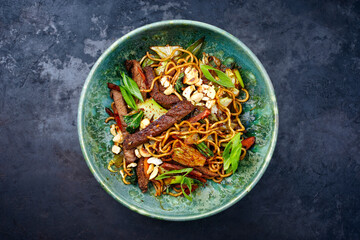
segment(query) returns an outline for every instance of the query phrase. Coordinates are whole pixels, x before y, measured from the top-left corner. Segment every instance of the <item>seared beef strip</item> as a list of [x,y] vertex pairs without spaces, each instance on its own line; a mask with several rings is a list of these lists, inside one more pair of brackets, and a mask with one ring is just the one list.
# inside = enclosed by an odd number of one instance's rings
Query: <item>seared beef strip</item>
[[218,174],[213,172],[208,169],[208,167],[203,166],[201,167],[194,167],[194,169],[198,170],[200,172],[205,175],[209,176],[210,177],[215,177],[219,176]]
[[168,112],[152,123],[144,129],[138,132],[131,134],[124,138],[124,143],[123,145],[125,149],[131,149],[136,147],[141,144],[148,142],[150,140],[146,137],[150,136],[154,137],[159,135],[171,127],[187,115],[193,111],[195,107],[188,101],[185,100],[180,102],[171,108]]
[[[126,131],[126,124],[124,120],[123,121],[123,116],[127,114],[127,111],[124,99],[123,99],[122,95],[119,91],[115,90],[111,90],[110,94],[113,99],[115,103],[115,106],[119,116],[122,126],[122,132],[124,139],[130,134]],[[137,158],[136,157],[134,150],[129,150],[124,148],[123,150],[124,152],[124,156],[126,160],[127,163],[131,163],[136,161]]]
[[[147,86],[145,76],[143,72],[140,63],[135,60],[127,60],[125,63],[126,68],[130,73],[131,71],[132,78],[137,84],[140,90],[141,90],[147,89]],[[141,93],[144,100],[146,99],[146,93],[143,92]]]
[[148,186],[149,180],[146,176],[144,170],[144,158],[141,158],[138,163],[136,171],[137,173],[139,187],[144,193],[148,190]]
[[[168,162],[162,162],[164,163],[160,166],[163,168],[167,170],[178,170],[182,169],[187,168],[186,166],[182,166],[177,164],[178,163],[172,162],[174,163]],[[189,175],[197,177],[202,177],[203,175],[202,173],[196,170],[192,170],[189,174]]]
[[[153,97],[155,101],[165,108],[168,109],[179,102],[180,102],[180,100],[177,96],[173,94],[169,95],[165,95],[160,89],[158,83],[157,81],[154,85],[153,90],[149,94]],[[155,73],[151,67],[145,67],[144,69],[146,77],[147,83],[147,87],[150,88],[155,77]]]
[[126,104],[122,96],[121,92],[120,92],[116,90],[111,90],[111,97],[113,98],[116,108],[116,109],[118,112],[119,116],[121,116],[121,117],[127,114],[127,111]]

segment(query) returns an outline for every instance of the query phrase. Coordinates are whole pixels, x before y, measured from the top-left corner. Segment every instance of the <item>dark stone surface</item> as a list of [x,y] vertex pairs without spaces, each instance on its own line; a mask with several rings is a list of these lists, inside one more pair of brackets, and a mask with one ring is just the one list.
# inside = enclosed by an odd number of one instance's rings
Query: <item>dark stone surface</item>
[[[86,1],[2,1],[0,6],[0,239],[216,239],[360,239],[360,85],[360,1],[355,1],[220,1],[170,1],[97,1],[91,4]],[[263,63],[273,82],[277,96],[280,114],[280,126],[278,143],[270,166],[257,186],[240,202],[224,212],[206,219],[190,222],[168,222],[151,219],[132,212],[115,201],[101,188],[86,166],[79,146],[76,125],[77,106],[81,89],[89,70],[101,53],[115,40],[131,30],[148,23],[175,18],[199,20],[215,25],[233,34],[250,47]]]

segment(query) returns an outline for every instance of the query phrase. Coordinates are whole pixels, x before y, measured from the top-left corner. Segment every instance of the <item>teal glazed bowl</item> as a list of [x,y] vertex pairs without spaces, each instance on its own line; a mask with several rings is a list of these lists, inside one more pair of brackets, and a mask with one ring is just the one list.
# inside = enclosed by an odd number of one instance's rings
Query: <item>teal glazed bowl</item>
[[[167,220],[181,221],[198,219],[213,215],[222,211],[233,205],[246,195],[257,183],[265,171],[270,161],[276,144],[278,129],[278,110],[273,86],[265,69],[258,59],[242,42],[232,35],[214,26],[200,22],[184,20],[172,20],[153,23],[139,28],[123,36],[110,46],[95,63],[86,80],[81,94],[78,111],[78,132],[81,148],[88,167],[102,187],[115,199],[127,207],[139,213],[150,217]],[[189,201],[183,197],[174,197],[167,195],[158,197],[154,196],[155,191],[151,186],[149,192],[143,194],[137,186],[123,184],[120,174],[110,173],[107,169],[108,162],[112,159],[113,155],[111,151],[112,144],[109,129],[110,124],[103,121],[108,117],[103,108],[110,107],[112,101],[109,95],[106,78],[113,70],[116,63],[122,63],[127,59],[140,59],[148,51],[150,46],[159,45],[180,45],[184,47],[205,35],[205,45],[203,51],[216,56],[222,60],[231,57],[246,71],[250,71],[254,76],[243,80],[251,96],[249,101],[243,105],[242,122],[247,129],[247,136],[255,136],[257,140],[255,145],[248,153],[246,158],[240,162],[237,172],[230,177],[223,180],[221,184],[208,181],[206,186],[198,188],[193,194],[193,201]]]

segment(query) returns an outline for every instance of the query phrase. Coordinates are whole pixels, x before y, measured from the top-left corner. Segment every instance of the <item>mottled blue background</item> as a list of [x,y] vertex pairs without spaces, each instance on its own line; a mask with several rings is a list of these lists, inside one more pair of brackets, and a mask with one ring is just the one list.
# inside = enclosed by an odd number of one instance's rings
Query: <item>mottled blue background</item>
[[[0,3],[0,231],[0,239],[213,239],[360,239],[360,79],[360,1],[182,1],[95,1],[91,4],[87,1],[2,1]],[[83,158],[78,141],[76,125],[77,106],[82,86],[91,67],[99,56],[111,43],[124,34],[144,24],[167,19],[191,19],[213,24],[233,34],[245,43],[260,59],[272,79],[277,96],[280,115],[280,125],[278,142],[272,161],[260,182],[248,195],[233,207],[215,216],[192,222],[166,222],[145,217],[128,210],[109,196],[100,186],[90,172]]]

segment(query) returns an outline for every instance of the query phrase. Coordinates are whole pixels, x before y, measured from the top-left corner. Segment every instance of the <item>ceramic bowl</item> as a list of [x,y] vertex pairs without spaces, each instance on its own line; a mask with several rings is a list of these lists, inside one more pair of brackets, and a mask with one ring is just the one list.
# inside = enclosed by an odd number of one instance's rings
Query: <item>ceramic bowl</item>
[[[139,28],[125,35],[112,44],[101,56],[94,65],[87,78],[83,87],[78,108],[78,133],[81,147],[86,163],[97,180],[106,191],[119,202],[132,210],[144,215],[165,220],[190,220],[202,218],[221,212],[236,203],[252,189],[264,173],[270,161],[275,147],[278,130],[278,113],[276,100],[272,84],[266,71],[258,59],[240,40],[228,33],[214,26],[200,22],[184,20],[173,20],[154,23]],[[122,63],[127,59],[140,59],[151,46],[158,45],[180,45],[184,47],[205,35],[205,45],[203,51],[216,56],[223,60],[232,57],[244,70],[252,72],[254,77],[245,79],[245,85],[251,96],[250,100],[243,106],[244,110],[241,119],[247,130],[247,136],[256,136],[257,141],[255,146],[248,152],[247,157],[240,163],[237,173],[218,184],[208,180],[206,187],[202,187],[196,190],[193,195],[193,201],[189,201],[183,197],[174,197],[167,195],[159,197],[154,197],[154,189],[150,186],[150,192],[143,194],[137,186],[123,184],[120,174],[110,173],[106,168],[113,155],[111,151],[112,144],[109,129],[110,124],[103,122],[107,117],[103,107],[109,107],[112,101],[109,95],[109,91],[106,85],[107,77],[113,73],[115,64]]]

